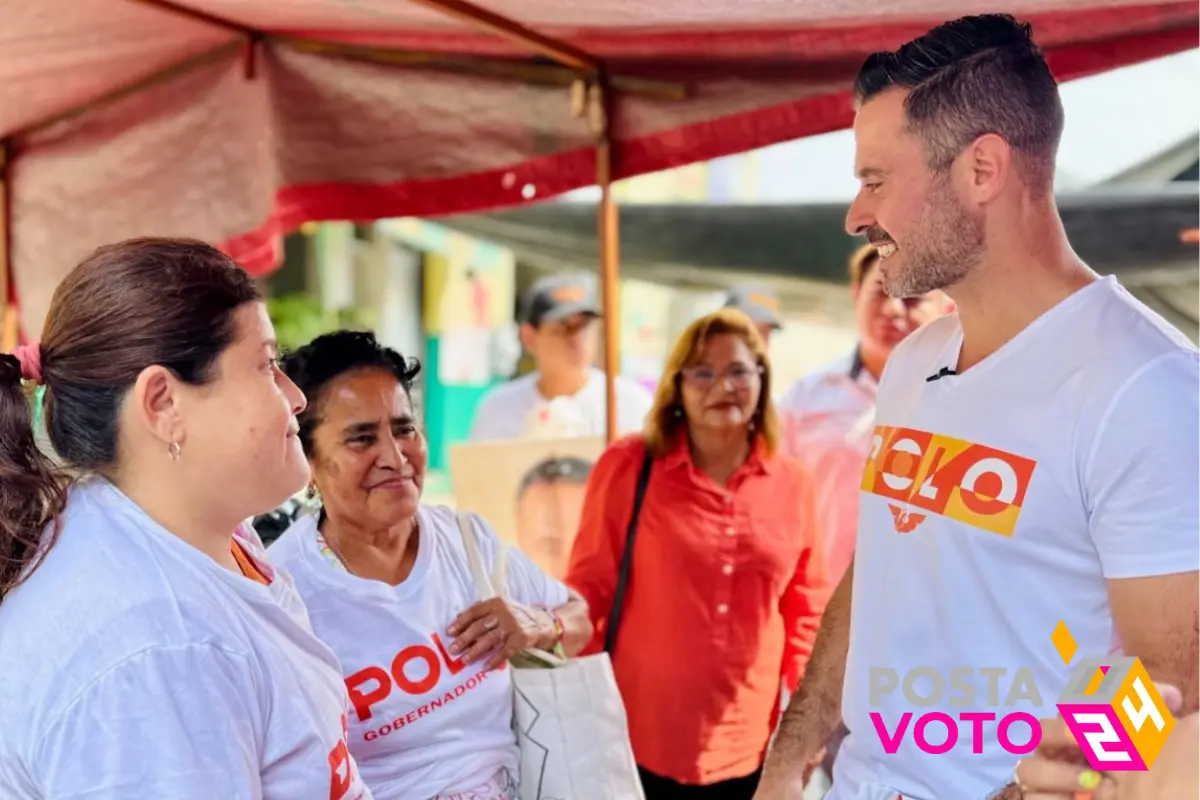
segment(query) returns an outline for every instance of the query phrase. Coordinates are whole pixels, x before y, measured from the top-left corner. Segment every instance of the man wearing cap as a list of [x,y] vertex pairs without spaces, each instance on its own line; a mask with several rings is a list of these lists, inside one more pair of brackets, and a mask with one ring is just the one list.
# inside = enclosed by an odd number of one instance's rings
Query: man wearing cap
[[769,347],[772,333],[782,328],[782,321],[780,315],[781,304],[775,294],[764,287],[749,285],[732,287],[726,298],[725,307],[735,308],[743,312],[755,323],[765,344]]
[[[601,436],[607,431],[605,374],[594,366],[598,343],[599,313],[593,277],[586,274],[551,275],[534,283],[527,294],[520,333],[522,345],[536,363],[536,370],[494,389],[483,398],[476,410],[470,440],[515,439],[525,436],[530,415],[557,399],[573,403],[579,413],[572,415],[580,420],[579,436]],[[652,403],[651,393],[634,381],[618,376],[615,381],[619,434],[640,429]]]

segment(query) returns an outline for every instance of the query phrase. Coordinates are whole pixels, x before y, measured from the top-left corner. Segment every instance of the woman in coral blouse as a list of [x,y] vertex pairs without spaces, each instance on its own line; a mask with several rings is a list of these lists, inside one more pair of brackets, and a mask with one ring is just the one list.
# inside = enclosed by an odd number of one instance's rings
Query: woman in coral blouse
[[611,653],[647,798],[752,798],[777,712],[782,682],[793,691],[806,665],[829,586],[814,516],[812,484],[800,464],[777,452],[779,423],[770,396],[771,371],[763,343],[752,321],[736,309],[721,309],[692,323],[673,347],[644,432],[613,443],[593,469],[566,581],[587,600],[596,629],[590,651],[604,647],[641,472],[648,465],[648,481],[636,524],[629,580]]

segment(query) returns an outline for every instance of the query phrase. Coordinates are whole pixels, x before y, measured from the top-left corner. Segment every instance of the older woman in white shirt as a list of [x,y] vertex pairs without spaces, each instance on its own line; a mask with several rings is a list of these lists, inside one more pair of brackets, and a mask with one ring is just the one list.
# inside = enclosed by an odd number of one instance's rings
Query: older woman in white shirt
[[[300,417],[300,437],[313,469],[313,493],[321,498],[321,513],[300,519],[269,548],[272,560],[290,570],[306,602],[315,631],[335,650],[342,664],[354,709],[349,721],[351,751],[376,799],[516,800],[519,754],[512,726],[512,687],[505,659],[526,648],[563,649],[569,655],[582,648],[592,634],[585,603],[515,550],[507,558],[506,599],[478,602],[455,512],[447,508],[420,503],[428,453],[413,410],[411,387],[420,366],[377,343],[370,333],[341,332],[323,336],[284,359],[284,369],[304,392],[310,404]],[[471,519],[487,570],[492,570],[502,546],[484,520]]]

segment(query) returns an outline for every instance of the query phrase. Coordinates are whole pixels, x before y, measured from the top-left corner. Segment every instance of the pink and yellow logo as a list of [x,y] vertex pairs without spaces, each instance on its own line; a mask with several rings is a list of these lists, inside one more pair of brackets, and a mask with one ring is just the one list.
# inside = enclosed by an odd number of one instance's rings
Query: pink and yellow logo
[[[1139,659],[1127,657],[1083,658],[1073,670],[1068,684],[1057,700],[1057,708],[1082,749],[1092,769],[1099,771],[1134,771],[1150,769],[1175,725],[1175,720]],[[1078,648],[1065,622],[1060,621],[1051,638],[1065,664],[1069,665]]]

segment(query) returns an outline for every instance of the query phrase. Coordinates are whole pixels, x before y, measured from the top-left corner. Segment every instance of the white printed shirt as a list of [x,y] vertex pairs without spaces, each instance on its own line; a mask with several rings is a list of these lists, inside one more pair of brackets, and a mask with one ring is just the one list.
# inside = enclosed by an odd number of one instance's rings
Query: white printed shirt
[[[1019,755],[1001,747],[998,726],[1003,717],[1020,711],[1038,719],[1057,715],[1055,703],[1080,659],[1121,652],[1109,604],[1108,581],[1197,571],[1200,566],[1200,401],[1200,368],[1193,344],[1108,277],[1069,295],[993,354],[964,372],[931,382],[926,378],[958,363],[963,333],[956,314],[934,320],[900,343],[888,362],[879,388],[877,425],[863,478],[843,712],[850,734],[839,750],[830,800],[860,800],[891,791],[918,800],[982,800],[1007,783]],[[942,755],[922,750],[914,738],[919,716],[942,713],[959,722],[953,747]],[[916,679],[913,692],[931,699],[914,708],[902,689],[872,694],[872,673],[883,669]],[[892,733],[908,712],[912,724],[894,752],[886,752],[872,714]],[[1078,647],[1074,659],[1066,664],[1051,638],[1063,620]],[[1025,669],[1038,693],[1010,698],[1014,678]],[[979,752],[967,713],[995,713],[995,720],[983,723]],[[1001,670],[1000,707],[990,704],[988,670]],[[972,668],[963,684],[974,697],[949,682],[961,667]],[[945,726],[935,721],[928,739],[945,742]],[[940,695],[931,673],[943,681]],[[1029,733],[1012,734],[1023,744]]]
[[98,479],[72,488],[57,543],[27,581],[0,601],[0,797],[10,800],[133,800],[141,798],[283,800],[317,796],[342,800],[367,800],[371,797],[347,749],[348,696],[335,655],[312,632],[304,606],[286,572],[269,568],[253,532],[240,531],[234,538],[270,580],[269,587],[232,572],[158,525],[114,486]]
[[[512,682],[507,667],[485,672],[483,662],[468,665],[450,654],[449,623],[477,600],[455,512],[445,507],[421,505],[418,514],[418,553],[410,575],[398,586],[358,578],[331,562],[318,532],[315,515],[301,518],[268,549],[270,558],[291,572],[308,607],[317,634],[332,647],[342,664],[353,707],[349,723],[351,751],[377,800],[515,800],[519,755],[513,728]],[[568,601],[567,587],[544,574],[515,548],[507,557],[507,597],[530,606],[557,607]],[[491,528],[476,517],[476,531],[485,565],[490,571],[500,544]]]

